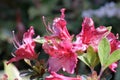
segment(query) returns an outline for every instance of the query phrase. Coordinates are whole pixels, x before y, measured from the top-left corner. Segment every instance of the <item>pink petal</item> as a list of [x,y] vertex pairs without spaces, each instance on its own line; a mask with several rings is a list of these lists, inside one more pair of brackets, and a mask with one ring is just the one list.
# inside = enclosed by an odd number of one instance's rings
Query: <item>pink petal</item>
[[74,72],[75,66],[76,68],[77,60],[77,55],[73,53],[71,53],[67,55],[59,55],[55,57],[50,57],[48,61],[49,65],[49,71],[54,71],[57,72],[61,67],[64,71],[68,71],[66,72],[73,74]]
[[70,74],[74,73],[74,68],[76,67],[77,61],[77,57],[76,53],[72,52],[72,45],[71,41],[66,39],[67,40],[60,41],[60,42],[53,40],[52,39],[50,43],[46,43],[43,45],[43,49],[46,50],[44,51],[50,55],[50,57],[48,61],[49,65],[49,71],[55,71],[56,72],[61,68],[69,73],[72,73]]
[[24,58],[22,57],[15,57],[11,59],[7,62],[7,65],[10,63],[19,61],[20,60]]
[[34,32],[34,30],[32,26],[31,26],[29,30],[28,31],[24,33],[23,37],[23,41],[26,43],[29,43],[33,41],[32,36],[33,38]]
[[109,67],[111,71],[116,72],[116,70],[114,69],[116,69],[118,64],[115,62],[116,63],[112,63]]

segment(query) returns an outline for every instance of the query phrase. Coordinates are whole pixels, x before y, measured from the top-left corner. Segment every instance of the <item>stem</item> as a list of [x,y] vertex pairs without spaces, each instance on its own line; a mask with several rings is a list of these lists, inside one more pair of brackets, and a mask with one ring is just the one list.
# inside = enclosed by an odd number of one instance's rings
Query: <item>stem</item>
[[100,79],[102,75],[102,73],[103,73],[105,69],[102,67],[98,76],[98,80],[102,80]]
[[94,68],[90,68],[92,74],[94,72]]

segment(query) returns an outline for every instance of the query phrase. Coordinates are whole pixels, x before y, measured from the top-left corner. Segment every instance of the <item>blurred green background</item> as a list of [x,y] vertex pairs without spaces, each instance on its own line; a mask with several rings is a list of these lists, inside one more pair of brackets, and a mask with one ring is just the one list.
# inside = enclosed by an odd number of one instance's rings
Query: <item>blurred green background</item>
[[[83,17],[87,16],[93,18],[96,27],[101,25],[108,26],[112,26],[112,32],[116,33],[120,33],[120,0],[0,0],[0,70],[4,70],[2,61],[4,60],[8,60],[12,57],[11,53],[14,52],[15,49],[12,43],[12,32],[14,29],[17,38],[20,42],[22,40],[22,36],[25,31],[31,26],[34,26],[36,34],[42,36],[46,34],[45,27],[42,20],[42,16],[45,16],[48,22],[49,21],[52,25],[52,20],[56,17],[60,15],[60,9],[62,8],[66,8],[66,14],[67,26],[71,34],[78,34],[81,30],[81,24],[83,20]],[[29,67],[22,61],[15,63],[15,65],[20,69],[25,69]],[[120,80],[120,76],[119,78],[120,72],[120,68],[119,66],[118,71],[116,74],[113,73],[111,74],[115,77],[111,80]],[[84,71],[82,70],[81,69],[80,74],[84,74],[88,70]],[[80,66],[83,68],[85,68],[84,64]],[[39,53],[40,49],[40,47],[38,51]],[[23,64],[22,66],[20,65]]]

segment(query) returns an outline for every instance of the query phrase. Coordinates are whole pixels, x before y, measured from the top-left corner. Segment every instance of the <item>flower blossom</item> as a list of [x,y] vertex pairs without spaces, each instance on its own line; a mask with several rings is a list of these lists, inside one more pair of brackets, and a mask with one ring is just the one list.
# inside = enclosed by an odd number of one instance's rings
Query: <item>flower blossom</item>
[[[82,31],[77,35],[76,39],[78,39],[72,44],[74,45],[73,50],[76,51],[85,51],[90,44],[97,52],[98,45],[100,41],[103,37],[106,37],[108,40],[110,44],[111,49],[111,53],[116,50],[119,49],[120,49],[120,41],[117,40],[118,37],[116,36],[114,36],[114,34],[109,32],[107,28],[103,26],[101,26],[95,29],[94,27],[94,23],[92,19],[90,18],[88,18],[86,17],[83,22],[82,25]],[[114,73],[115,71],[116,66],[117,68],[117,62],[114,63],[109,66],[109,67]]]
[[[52,27],[51,27],[48,25],[46,28],[47,28],[48,31],[50,31],[52,33],[51,36],[46,36],[50,38],[53,38],[54,37],[54,38],[58,38],[58,39],[66,39],[67,38],[67,39],[71,39],[71,37],[67,29],[66,24],[68,23],[66,21],[64,18],[65,18],[65,15],[64,12],[65,12],[65,9],[63,8],[61,9],[61,16],[60,17],[57,17],[53,21]],[[45,22],[44,23],[45,23]],[[46,24],[45,25],[46,25]]]
[[85,17],[83,22],[82,25],[82,29],[80,33],[76,36],[76,41],[72,44],[74,45],[74,49],[72,50],[77,51],[85,51],[90,44],[97,52],[97,50],[98,44],[100,40],[104,37],[108,35],[109,32],[107,28],[103,26],[101,26],[95,29],[93,20],[91,18]]
[[79,76],[79,78],[68,77],[61,75],[58,74],[54,72],[51,72],[51,75],[46,77],[45,80],[82,80]]
[[74,74],[74,70],[76,66],[77,62],[77,55],[74,53],[73,53],[71,49],[72,49],[72,45],[71,42],[70,42],[67,40],[61,42],[60,43],[54,42],[53,41],[53,46],[52,47],[54,48],[50,49],[49,47],[50,50],[54,52],[52,56],[50,57],[48,61],[49,65],[49,71],[54,71],[57,72],[61,67],[64,71],[68,71],[67,72],[72,74],[73,72]]
[[50,55],[50,58],[48,60],[49,67],[49,71],[56,71],[54,72],[60,71],[58,70],[62,68],[64,71],[68,71],[67,72],[72,74],[73,72],[74,74],[74,68],[76,67],[77,61],[77,56],[72,50],[73,45],[72,44],[72,38],[68,32],[67,28],[66,27],[66,21],[64,19],[65,15],[64,14],[65,9],[61,9],[61,17],[55,18],[53,22],[53,25],[51,29],[49,27],[49,32],[50,30],[52,34],[49,36],[45,36],[45,39],[47,41],[43,44],[43,48],[46,53]]
[[73,72],[74,74],[74,68],[76,67],[77,61],[77,55],[76,54],[72,52],[72,43],[70,41],[66,40],[65,40],[61,42],[57,42],[53,40],[52,43],[53,44],[48,45],[50,44],[45,43],[43,46],[43,47],[46,52],[47,53],[51,56],[50,57],[48,61],[49,65],[49,71],[53,71],[57,72],[58,70],[62,68],[64,71],[68,71],[67,72],[72,74]]
[[31,28],[26,32],[24,33],[23,38],[23,42],[21,46],[16,40],[14,36],[14,44],[17,49],[15,52],[15,56],[11,59],[9,60],[7,64],[12,63],[10,62],[15,62],[25,58],[29,59],[33,59],[37,58],[37,55],[34,50],[35,46],[35,43],[33,39],[32,38],[34,34],[34,30],[33,27],[29,27]]
[[[118,39],[118,35],[115,36],[113,33],[111,33],[107,36],[107,40],[108,39],[110,43],[111,50],[110,54],[111,53],[116,50],[119,49],[120,49],[120,41]],[[118,64],[119,63],[116,62],[112,63],[109,67],[111,71],[116,72],[115,68],[116,69],[118,65]]]

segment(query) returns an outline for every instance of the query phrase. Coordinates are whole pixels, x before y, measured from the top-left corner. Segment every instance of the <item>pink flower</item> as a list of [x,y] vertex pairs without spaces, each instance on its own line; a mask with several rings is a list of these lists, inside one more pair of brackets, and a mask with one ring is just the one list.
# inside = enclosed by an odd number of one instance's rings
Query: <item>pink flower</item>
[[76,67],[77,61],[77,55],[76,54],[72,52],[72,43],[68,40],[66,38],[66,40],[58,42],[54,40],[51,40],[50,43],[47,42],[43,44],[43,48],[47,54],[48,53],[50,56],[50,57],[48,61],[49,67],[49,71],[53,71],[57,72],[58,70],[62,68],[64,71],[68,71],[67,72],[72,74],[73,72],[74,74],[74,68]]
[[[109,39],[111,49],[111,53],[116,50],[119,49],[120,49],[120,41],[118,39],[118,35],[115,36],[113,33],[110,33],[107,37],[108,41]],[[110,71],[116,72],[115,68],[116,69],[118,65],[118,64],[119,63],[115,62],[113,63],[108,67],[112,70]]]
[[29,59],[33,59],[37,58],[37,55],[34,50],[35,46],[35,43],[33,39],[32,38],[34,34],[34,30],[32,26],[31,26],[29,30],[28,31],[24,33],[23,38],[23,42],[21,46],[18,42],[17,42],[15,38],[14,39],[15,43],[14,41],[14,44],[17,49],[15,52],[15,56],[11,59],[9,60],[7,64],[12,63],[10,62],[15,62],[22,59],[26,58]]
[[65,9],[63,9],[65,8],[61,9],[61,17],[55,18],[53,22],[53,24],[51,28],[48,26],[47,25],[47,30],[51,32],[52,34],[50,36],[46,36],[44,37],[46,41],[43,45],[43,48],[46,53],[50,55],[50,58],[48,60],[49,67],[49,71],[56,71],[54,72],[60,71],[58,70],[62,68],[64,71],[68,71],[67,72],[72,74],[73,72],[74,74],[74,68],[76,67],[77,61],[77,57],[76,52],[75,54],[72,50],[73,45],[72,44],[72,38],[69,33],[67,29],[66,24],[67,24],[64,18],[65,16],[64,11],[65,13]]
[[108,31],[109,32],[107,28],[103,26],[101,26],[95,29],[94,27],[94,23],[92,19],[87,17],[85,18],[84,19],[84,20],[82,24],[82,30],[76,37],[76,41],[72,44],[74,45],[74,49],[72,50],[77,51],[85,51],[90,44],[97,52],[97,50],[98,44],[100,40],[104,37],[108,35]]
[[45,80],[82,80],[79,76],[79,78],[68,77],[61,75],[58,74],[54,72],[52,72],[51,75],[46,77]]
[[[109,40],[111,48],[111,54],[114,50],[119,49],[120,49],[120,41],[116,40],[118,39],[118,36],[114,36],[114,35],[113,33],[109,33],[108,29],[106,27],[102,26],[99,27],[95,29],[94,27],[94,23],[92,19],[90,18],[88,18],[86,17],[83,22],[82,25],[82,31],[77,35],[76,39],[77,39],[73,44],[74,47],[73,48],[74,53],[76,51],[85,51],[90,44],[97,52],[98,44],[103,37],[107,37],[108,41]],[[109,67],[111,70],[115,72],[115,68],[117,67],[117,62],[114,63],[109,66]]]
[[[48,31],[52,33],[51,36],[46,36],[50,38],[54,37],[60,39],[67,39],[65,38],[70,39],[71,37],[67,29],[66,25],[67,23],[65,19],[64,20],[65,15],[65,13],[64,15],[65,10],[63,7],[61,10],[61,16],[54,19],[53,22],[52,27],[49,26],[49,25],[46,27]],[[46,24],[45,23],[45,25],[46,25]]]

